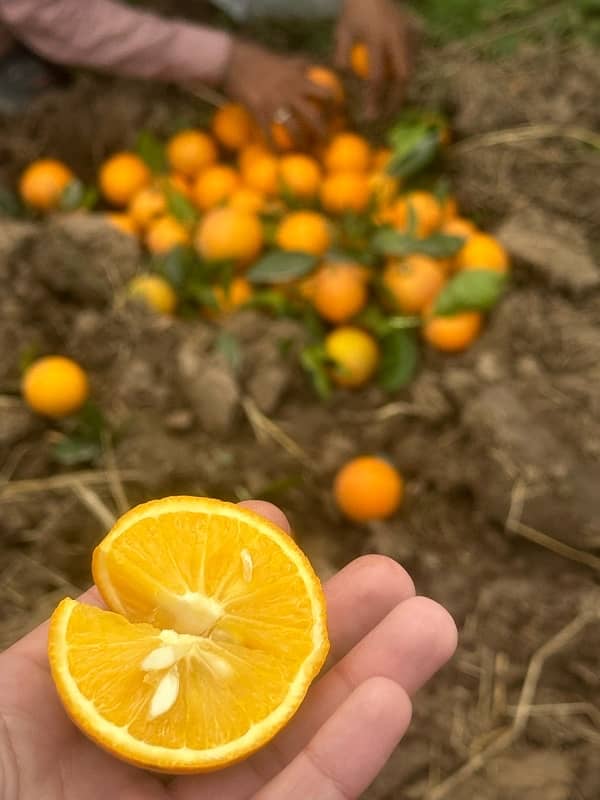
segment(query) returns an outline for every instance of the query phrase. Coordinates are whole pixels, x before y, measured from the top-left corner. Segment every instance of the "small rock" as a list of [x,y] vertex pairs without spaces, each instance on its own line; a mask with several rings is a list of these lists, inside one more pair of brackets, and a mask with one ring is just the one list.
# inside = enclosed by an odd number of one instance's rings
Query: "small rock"
[[188,409],[177,409],[166,416],[164,421],[166,428],[174,432],[178,432],[185,433],[192,429],[194,424],[194,414]]
[[584,292],[600,285],[600,270],[591,255],[586,237],[575,223],[536,208],[531,207],[520,211],[507,219],[496,234],[500,240],[513,256],[529,264],[552,284],[576,292]]
[[483,352],[478,358],[475,367],[477,373],[482,379],[490,383],[498,381],[503,378],[505,373],[497,353],[489,351],[490,352]]
[[270,414],[274,412],[280,403],[290,381],[289,371],[283,363],[271,363],[254,372],[248,383],[248,391],[258,407],[265,414]]

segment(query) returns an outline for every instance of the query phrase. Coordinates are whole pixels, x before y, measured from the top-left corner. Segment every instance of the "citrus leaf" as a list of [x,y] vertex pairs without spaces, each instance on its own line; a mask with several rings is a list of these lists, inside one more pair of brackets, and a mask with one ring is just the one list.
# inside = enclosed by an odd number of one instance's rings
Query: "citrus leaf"
[[323,399],[329,398],[332,392],[332,387],[327,368],[328,359],[323,347],[321,344],[306,346],[300,354],[300,362],[305,371],[309,374],[314,388],[318,395]]
[[159,173],[166,171],[167,167],[167,162],[164,147],[158,138],[152,133],[148,131],[142,131],[139,135],[136,144],[135,149],[140,158],[145,162],[152,172]]
[[363,327],[370,331],[378,338],[382,338],[388,335],[392,329],[389,323],[388,317],[375,305],[369,305],[357,316],[355,321],[358,326]]
[[393,150],[393,154],[387,167],[386,172],[394,177],[405,178],[412,177],[430,164],[436,156],[440,145],[438,128],[420,124],[411,128],[393,129],[390,135],[390,143]]
[[181,193],[173,189],[168,189],[166,193],[167,207],[170,214],[182,223],[191,225],[195,224],[198,220],[199,215],[196,209],[190,201]]
[[381,388],[389,392],[395,391],[410,383],[416,371],[418,360],[418,348],[414,334],[408,330],[394,330],[381,339],[381,360],[378,375],[378,382]]
[[237,372],[242,363],[242,353],[239,341],[231,332],[224,330],[220,332],[215,342],[215,349],[221,353],[227,361],[233,372]]
[[248,271],[247,276],[252,283],[284,283],[294,279],[302,277],[312,271],[316,265],[317,261],[316,257],[307,253],[297,252],[276,251],[268,254],[261,259]]
[[477,270],[466,270],[459,273],[448,282],[442,290],[435,305],[435,313],[441,315],[450,315],[463,311],[488,311],[496,305],[502,294],[507,282],[507,275],[491,270],[482,268]]
[[398,232],[391,228],[383,227],[373,236],[372,245],[373,249],[382,255],[405,256],[415,253],[427,255],[433,258],[448,258],[456,254],[461,248],[464,242],[464,238],[437,233],[423,239]]
[[76,437],[65,437],[52,447],[52,456],[55,461],[65,466],[71,466],[91,463],[98,459],[101,454],[101,447],[100,443]]
[[292,302],[283,294],[279,290],[267,289],[254,292],[248,304],[250,307],[264,310],[273,313],[278,316],[295,316],[297,310]]
[[81,207],[83,202],[86,191],[84,184],[78,179],[71,180],[61,194],[59,202],[59,208],[63,211],[72,211]]

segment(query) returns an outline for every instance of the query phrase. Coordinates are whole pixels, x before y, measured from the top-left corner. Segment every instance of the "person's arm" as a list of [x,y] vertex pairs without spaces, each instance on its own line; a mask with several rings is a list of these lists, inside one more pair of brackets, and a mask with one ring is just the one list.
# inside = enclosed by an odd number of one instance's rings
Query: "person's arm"
[[0,19],[19,41],[52,62],[73,66],[89,67],[130,77],[189,83],[200,82],[217,85],[224,79],[232,45],[232,38],[225,33],[209,28],[165,18],[131,8],[112,0],[0,0]]

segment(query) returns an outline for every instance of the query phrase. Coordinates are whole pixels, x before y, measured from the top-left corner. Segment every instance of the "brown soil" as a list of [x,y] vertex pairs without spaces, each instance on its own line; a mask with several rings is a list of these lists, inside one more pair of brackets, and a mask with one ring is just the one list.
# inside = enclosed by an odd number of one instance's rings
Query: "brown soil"
[[[598,129],[600,108],[594,101],[599,63],[598,54],[526,49],[502,63],[482,63],[463,49],[427,54],[415,93],[422,103],[437,102],[453,112],[457,142],[447,157],[464,210],[501,234],[516,260],[513,286],[479,342],[463,357],[428,356],[411,388],[391,399],[374,388],[354,395],[339,393],[327,404],[318,403],[289,352],[301,344],[303,332],[295,323],[245,312],[224,324],[239,343],[243,361],[235,371],[222,352],[223,330],[197,321],[160,320],[119,300],[119,288],[139,267],[136,247],[94,218],[74,216],[42,224],[0,221],[0,479],[9,481],[0,487],[0,647],[45,617],[60,596],[88,585],[90,551],[105,529],[72,489],[50,491],[44,483],[25,492],[16,481],[61,474],[49,457],[53,432],[25,409],[18,396],[19,355],[31,346],[73,355],[90,370],[95,397],[119,433],[114,452],[130,503],[178,491],[237,499],[262,496],[280,504],[288,512],[298,537],[324,577],[361,553],[376,551],[397,558],[413,573],[419,591],[448,606],[462,631],[458,656],[416,701],[414,725],[398,753],[365,796],[370,800],[419,798],[480,750],[511,720],[531,656],[594,598],[597,566],[576,563],[518,535],[534,529],[587,554],[600,549],[600,306],[598,266],[592,257],[600,250],[598,164],[589,148],[561,137],[490,144],[472,137],[500,129],[548,123]],[[600,703],[597,663],[600,625],[593,625],[543,666],[534,702],[541,705],[515,743],[447,795],[454,800],[594,800],[600,791],[597,768],[598,712],[566,714],[564,704]],[[102,156],[127,144],[142,127],[163,134],[194,114],[194,104],[175,91],[82,76],[73,87],[42,99],[22,119],[0,121],[0,177],[12,180],[25,163],[41,154],[63,157],[88,180]],[[407,500],[401,515],[389,522],[359,528],[340,519],[327,488],[343,459],[365,451],[382,451],[394,459],[408,480]],[[93,487],[108,507],[115,509],[115,492],[107,482]],[[536,256],[556,232],[555,258]],[[290,438],[274,440],[268,419]]]

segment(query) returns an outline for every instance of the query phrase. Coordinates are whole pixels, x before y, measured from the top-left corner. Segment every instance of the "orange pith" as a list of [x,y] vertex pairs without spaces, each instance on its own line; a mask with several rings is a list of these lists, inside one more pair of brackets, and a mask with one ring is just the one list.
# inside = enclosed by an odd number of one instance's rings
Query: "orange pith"
[[177,497],[144,503],[123,516],[94,552],[92,574],[110,611],[89,607],[67,598],[59,605],[51,620],[49,651],[52,673],[67,712],[88,736],[119,757],[144,767],[171,772],[200,772],[219,768],[244,758],[268,741],[293,715],[323,663],[328,648],[324,602],[321,586],[304,554],[282,530],[251,511],[222,501],[191,497]]

